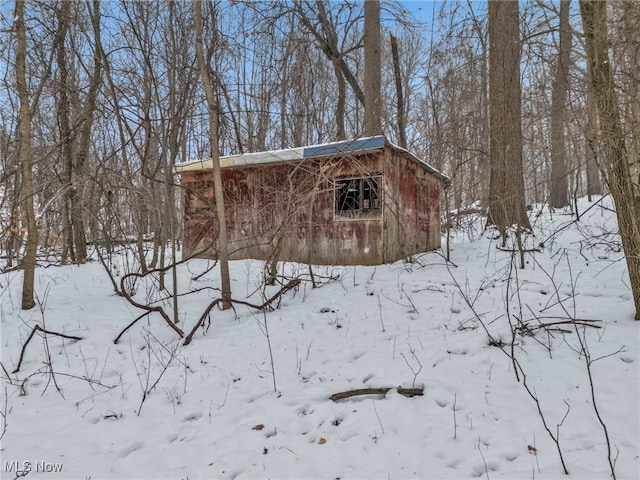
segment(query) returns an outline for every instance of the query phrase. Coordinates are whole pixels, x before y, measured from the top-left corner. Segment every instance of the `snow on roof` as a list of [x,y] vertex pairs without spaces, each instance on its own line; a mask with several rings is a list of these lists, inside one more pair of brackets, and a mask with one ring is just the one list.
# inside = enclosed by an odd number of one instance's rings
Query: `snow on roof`
[[[229,168],[254,165],[261,165],[295,161],[300,161],[304,159],[332,156],[342,153],[353,153],[381,149],[388,146],[394,150],[404,153],[413,161],[421,165],[428,171],[441,177],[447,187],[450,183],[450,178],[406,150],[388,141],[383,135],[352,140],[340,141],[304,147],[242,154],[220,157],[220,168]],[[176,173],[180,174],[184,172],[193,171],[209,170],[213,168],[213,159],[207,159],[175,164],[174,168]]]
[[[278,150],[263,152],[247,153],[243,154],[220,157],[220,164],[221,168],[229,168],[243,166],[276,163],[294,161],[298,161],[303,159],[303,148],[293,148],[291,149]],[[176,173],[181,173],[189,171],[209,170],[213,168],[213,163],[212,159],[200,160],[175,164],[175,169]]]

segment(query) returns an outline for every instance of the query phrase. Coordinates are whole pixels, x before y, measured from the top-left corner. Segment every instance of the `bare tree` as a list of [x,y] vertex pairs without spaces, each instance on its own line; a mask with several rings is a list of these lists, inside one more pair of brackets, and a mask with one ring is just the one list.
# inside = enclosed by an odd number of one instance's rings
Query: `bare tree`
[[26,27],[24,17],[24,0],[17,0],[15,6],[15,15],[14,19],[17,38],[15,71],[17,84],[17,91],[20,103],[19,118],[20,131],[19,160],[22,174],[23,204],[24,215],[26,219],[27,231],[27,241],[26,250],[23,261],[24,274],[22,292],[22,309],[30,309],[35,306],[34,293],[34,286],[36,258],[38,243],[38,230],[35,216],[31,142],[31,114],[29,102],[29,95],[26,76],[26,60],[27,48]]
[[555,75],[552,85],[551,126],[551,180],[549,204],[556,208],[562,208],[568,204],[568,193],[567,166],[565,144],[566,100],[569,84],[568,77],[570,65],[571,33],[569,19],[570,0],[561,0],[559,18],[559,49]]
[[607,29],[607,6],[606,2],[579,0],[580,9],[585,37],[587,59],[591,68],[591,81],[598,110],[603,148],[601,164],[607,175],[606,181],[615,203],[620,234],[625,254],[636,311],[635,318],[640,321],[640,228],[638,224],[638,216],[627,156],[624,131],[620,120],[618,100],[612,75],[608,51],[609,45]]
[[[598,130],[597,107],[593,92],[593,88],[589,85],[586,90],[586,124],[584,130],[584,135],[586,143],[585,148],[585,163],[587,186],[587,192],[588,200],[592,202],[592,196],[602,194],[602,187],[600,179],[600,171],[598,165]],[[587,81],[591,84],[591,68],[587,64]]]
[[[97,49],[93,48],[93,67],[89,72],[88,80],[89,88],[82,102],[78,93],[80,80],[72,77],[71,64],[69,57],[77,53],[66,45],[72,22],[72,2],[61,2],[57,9],[58,25],[54,41],[58,71],[57,94],[58,99],[57,117],[60,130],[60,155],[62,160],[63,200],[62,204],[63,240],[62,261],[66,262],[67,258],[79,263],[85,262],[87,256],[83,193],[85,172],[91,144],[91,135],[97,99],[101,84],[101,57]],[[91,23],[91,30],[95,38],[99,36],[100,24],[100,11],[99,2],[93,1],[93,8],[87,2]],[[86,4],[78,4],[81,8]]]
[[407,147],[406,132],[406,128],[404,114],[405,108],[403,86],[400,63],[399,50],[397,38],[393,35],[390,35],[393,63],[397,102],[397,117],[399,146],[406,149]]
[[640,28],[640,3],[631,1],[621,1],[611,3],[612,31],[612,61],[615,69],[614,74],[621,101],[621,114],[627,142],[627,151],[635,198],[640,197]]
[[490,108],[491,138],[490,143],[491,166],[488,223],[497,227],[502,236],[503,245],[506,240],[506,230],[513,225],[517,227],[518,240],[521,230],[531,228],[527,214],[524,193],[522,142],[520,65],[521,51],[519,29],[519,2],[497,0],[488,3],[490,50],[489,48]]
[[210,65],[204,57],[203,44],[202,0],[197,0],[194,5],[195,31],[196,50],[198,65],[207,102],[209,115],[209,139],[213,166],[214,190],[216,209],[216,217],[218,229],[217,244],[217,255],[220,265],[222,288],[222,309],[231,309],[231,293],[228,261],[226,224],[223,188],[218,146],[218,104],[214,93],[210,76]]
[[[447,189],[445,199],[452,202],[452,208],[461,208],[466,211],[479,199],[486,206],[488,195],[489,174],[488,63],[487,16],[481,11],[474,12],[474,8],[486,8],[485,4],[479,7],[461,2],[443,2],[433,13],[432,37],[429,45],[427,70],[424,79],[425,98],[413,98],[407,118],[407,124],[413,127],[407,131],[409,145],[414,152],[430,160],[436,168],[446,171],[452,180],[451,188]],[[409,37],[402,45],[406,56],[414,43]],[[412,136],[415,129],[421,133],[419,137]]]
[[[307,1],[297,0],[294,4],[294,11],[304,29],[311,34],[322,51],[331,62],[336,79],[338,96],[335,107],[336,129],[336,140],[346,139],[346,116],[347,93],[346,84],[348,83],[361,106],[365,104],[365,95],[359,84],[355,73],[349,66],[346,59],[349,53],[360,48],[362,44],[359,40],[354,45],[347,47],[340,40],[335,19],[331,17],[324,0],[316,0],[314,10]],[[348,32],[360,17],[353,15],[353,5],[346,3],[339,5],[338,18],[344,8],[347,12],[347,20],[345,28]],[[320,28],[315,27],[317,23]]]
[[63,239],[62,259],[65,264],[69,256],[75,260],[75,252],[73,246],[73,238],[71,218],[71,207],[73,164],[72,153],[73,149],[72,140],[72,131],[70,117],[70,102],[68,96],[69,86],[65,40],[67,35],[71,2],[62,2],[59,6],[57,11],[58,21],[58,26],[54,40],[58,70],[57,88],[58,92],[57,115],[60,132],[60,154],[63,161],[63,173],[62,177],[64,192],[62,206],[62,231]]
[[380,4],[379,0],[369,0],[364,3],[364,61],[365,65],[364,84],[364,105],[365,109],[364,128],[364,136],[372,136],[382,134],[382,106],[381,83],[381,38],[380,15]]

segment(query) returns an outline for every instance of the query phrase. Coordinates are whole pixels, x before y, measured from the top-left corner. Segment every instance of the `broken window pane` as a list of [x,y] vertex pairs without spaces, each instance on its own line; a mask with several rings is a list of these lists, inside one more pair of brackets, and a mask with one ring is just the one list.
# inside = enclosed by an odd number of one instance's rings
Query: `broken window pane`
[[366,177],[364,178],[345,178],[336,180],[336,194],[335,199],[336,209],[336,213],[355,212],[359,211],[374,210],[379,208],[379,177]]

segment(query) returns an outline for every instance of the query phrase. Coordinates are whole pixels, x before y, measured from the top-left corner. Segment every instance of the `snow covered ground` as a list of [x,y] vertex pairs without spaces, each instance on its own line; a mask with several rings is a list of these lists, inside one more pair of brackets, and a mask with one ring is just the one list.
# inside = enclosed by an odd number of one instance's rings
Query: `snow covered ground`
[[[304,274],[302,284],[282,296],[277,309],[265,313],[240,305],[225,312],[213,309],[207,333],[199,330],[187,347],[156,313],[139,321],[114,345],[117,334],[143,312],[115,294],[100,263],[38,269],[36,287],[41,308],[20,311],[21,273],[0,274],[0,316],[2,339],[1,443],[1,478],[108,479],[302,478],[549,479],[609,479],[608,444],[618,480],[640,478],[639,337],[627,274],[609,198],[600,205],[580,201],[581,212],[592,206],[577,224],[569,215],[531,212],[535,235],[527,244],[541,251],[529,253],[525,270],[516,269],[510,252],[501,251],[476,224],[454,233],[449,267],[439,253],[422,254],[412,262],[372,267],[314,267],[320,288],[312,288],[305,265],[282,265],[287,275]],[[253,260],[231,262],[233,297],[260,304],[280,287],[261,288],[263,265]],[[217,268],[195,281],[211,262],[195,259],[179,267],[178,285],[181,292],[219,285]],[[188,333],[217,292],[209,289],[179,298],[179,326]],[[539,329],[536,334],[517,334],[511,352],[511,326],[525,321],[530,328],[570,319],[593,320],[599,328],[557,324],[568,333]],[[35,326],[83,338],[78,341],[37,333],[26,349],[20,371],[14,374],[24,343]],[[331,401],[330,395],[348,390],[391,386],[389,393]],[[137,281],[135,298],[140,301],[159,298],[152,279]],[[409,398],[399,394],[396,387],[424,387],[424,395]],[[609,443],[595,410],[584,351],[588,354],[597,410],[607,430]],[[570,477],[564,476],[557,446],[544,428],[543,420],[558,441]],[[125,257],[115,256],[112,267],[117,276],[126,272]],[[519,370],[518,382],[510,354],[514,354]],[[171,302],[156,302],[168,311]]]

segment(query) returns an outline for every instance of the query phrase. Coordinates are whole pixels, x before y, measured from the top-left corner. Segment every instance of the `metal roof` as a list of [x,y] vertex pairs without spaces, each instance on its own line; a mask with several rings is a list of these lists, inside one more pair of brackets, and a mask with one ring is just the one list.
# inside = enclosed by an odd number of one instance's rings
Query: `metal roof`
[[[245,166],[273,164],[295,161],[300,161],[304,159],[333,156],[343,153],[352,153],[383,149],[386,145],[396,151],[404,153],[413,161],[419,164],[428,171],[441,177],[447,187],[451,184],[449,177],[443,174],[436,169],[406,150],[390,142],[383,136],[374,136],[351,140],[341,141],[311,146],[287,149],[227,156],[220,157],[220,168],[229,168]],[[213,163],[211,159],[180,163],[174,165],[174,169],[177,174],[189,171],[209,170],[213,168]]]
[[336,142],[313,146],[305,147],[303,153],[304,158],[331,156],[341,153],[349,153],[370,150],[375,150],[383,148],[387,142],[385,136],[377,136],[373,137],[369,137],[353,140]]

